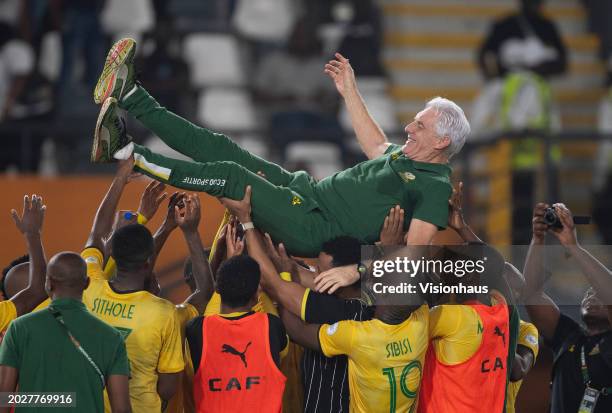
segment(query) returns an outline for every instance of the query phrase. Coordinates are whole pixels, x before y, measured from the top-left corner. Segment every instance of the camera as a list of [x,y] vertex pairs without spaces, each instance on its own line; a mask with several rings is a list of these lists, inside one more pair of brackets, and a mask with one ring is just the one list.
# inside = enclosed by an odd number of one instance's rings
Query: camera
[[[545,209],[543,219],[544,221],[549,227],[561,229],[563,226],[554,208],[553,207],[549,207]],[[573,219],[574,224],[579,225],[584,225],[590,223],[590,217],[586,216],[574,216]]]

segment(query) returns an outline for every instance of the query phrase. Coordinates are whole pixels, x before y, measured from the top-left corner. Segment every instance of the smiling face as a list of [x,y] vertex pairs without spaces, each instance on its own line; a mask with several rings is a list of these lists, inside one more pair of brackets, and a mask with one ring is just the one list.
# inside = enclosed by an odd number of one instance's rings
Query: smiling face
[[430,162],[441,156],[444,150],[450,143],[450,138],[446,137],[440,137],[437,132],[436,127],[438,116],[434,108],[430,107],[418,113],[413,121],[404,128],[407,135],[407,140],[402,152],[411,159],[423,162]]

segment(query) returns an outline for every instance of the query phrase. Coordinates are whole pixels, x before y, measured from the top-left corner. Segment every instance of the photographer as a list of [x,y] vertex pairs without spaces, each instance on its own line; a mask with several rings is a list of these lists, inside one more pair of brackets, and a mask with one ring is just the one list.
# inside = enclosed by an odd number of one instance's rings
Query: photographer
[[[546,343],[554,352],[554,361],[552,373],[552,396],[551,413],[577,412],[580,406],[580,411],[602,413],[612,411],[612,304],[612,273],[578,244],[572,213],[562,204],[555,204],[551,211],[549,205],[540,203],[536,205],[532,222],[533,236],[527,256],[524,273],[527,283],[525,291],[532,293],[526,299],[529,316],[540,332]],[[591,286],[586,292],[581,304],[581,313],[585,328],[560,312],[559,308],[543,290],[546,272],[543,264],[545,237],[547,232],[552,232],[565,249],[567,256],[573,258],[578,264]],[[561,225],[554,225],[553,212]]]

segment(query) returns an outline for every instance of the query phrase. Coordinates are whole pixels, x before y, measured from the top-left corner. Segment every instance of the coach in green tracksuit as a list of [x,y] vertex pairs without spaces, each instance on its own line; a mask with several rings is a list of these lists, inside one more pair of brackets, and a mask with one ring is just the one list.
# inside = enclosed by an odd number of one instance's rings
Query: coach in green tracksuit
[[[404,227],[409,229],[406,241],[411,244],[428,244],[437,230],[446,227],[448,212],[448,200],[452,191],[448,159],[461,148],[469,131],[469,125],[461,109],[449,100],[439,98],[432,100],[406,129],[409,137],[404,146],[390,144],[367,111],[355,87],[357,100],[353,101],[349,93],[342,90],[359,139],[369,160],[317,182],[304,171],[292,173],[247,152],[225,136],[194,125],[161,107],[141,86],[127,87],[110,84],[108,95],[118,97],[120,106],[151,130],[173,149],[192,158],[195,162],[180,161],[156,154],[142,146],[130,144],[117,153],[120,145],[99,142],[106,136],[112,136],[121,125],[112,104],[104,104],[100,117],[93,154],[100,147],[109,148],[109,155],[118,158],[134,155],[135,170],[182,189],[206,192],[214,196],[242,199],[246,185],[252,185],[252,216],[255,225],[272,236],[277,241],[282,241],[293,255],[316,256],[323,242],[340,235],[350,235],[367,244],[377,240],[385,218],[393,206],[400,205],[405,213]],[[349,63],[337,60],[335,79],[352,74]],[[365,114],[361,122],[366,128],[360,127],[360,113]],[[369,134],[366,140],[362,138],[363,133]],[[99,83],[105,86],[102,77]],[[265,179],[256,174],[263,173]]]

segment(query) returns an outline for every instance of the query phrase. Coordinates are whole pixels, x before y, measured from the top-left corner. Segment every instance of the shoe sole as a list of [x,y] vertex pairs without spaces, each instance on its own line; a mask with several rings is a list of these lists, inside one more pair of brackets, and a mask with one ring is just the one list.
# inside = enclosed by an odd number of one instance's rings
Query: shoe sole
[[[109,160],[101,160],[105,154],[98,155],[98,151],[100,148],[101,140],[101,129],[102,123],[109,109],[111,108],[116,104],[117,100],[111,97],[105,100],[102,106],[99,114],[97,119],[90,159],[94,163],[100,163],[109,162]],[[109,156],[110,159],[110,153]]]
[[135,53],[135,49],[136,43],[134,39],[128,38],[124,38],[115,43],[108,52],[102,72],[94,90],[94,101],[97,105],[103,103],[110,95],[114,89],[118,70],[122,65],[132,59]]

